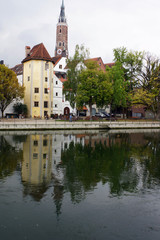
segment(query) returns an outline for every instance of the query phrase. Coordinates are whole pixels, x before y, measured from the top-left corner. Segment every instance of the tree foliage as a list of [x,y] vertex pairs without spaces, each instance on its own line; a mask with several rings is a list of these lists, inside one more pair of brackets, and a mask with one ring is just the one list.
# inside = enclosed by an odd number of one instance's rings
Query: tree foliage
[[111,104],[111,108],[114,110],[118,107],[123,107],[121,108],[126,109],[131,106],[131,97],[130,93],[132,92],[134,88],[137,83],[139,74],[141,72],[143,57],[143,53],[135,51],[129,51],[124,47],[120,48],[113,49],[115,65],[111,68],[107,66],[106,70],[109,74],[111,81],[112,79],[113,85],[113,92]]
[[76,44],[75,52],[74,56],[67,59],[67,69],[68,67],[67,76],[67,80],[64,84],[63,94],[64,92],[66,99],[67,100],[69,101],[72,108],[76,107],[75,106],[76,101],[76,97],[79,81],[79,75],[83,68],[85,67],[84,62],[89,56],[89,52],[82,44],[81,46],[77,45]]
[[27,106],[26,104],[22,104],[21,102],[16,102],[18,103],[14,104],[13,108],[15,113],[19,114],[17,115],[22,114],[26,116],[28,111]]
[[155,116],[155,118],[158,118],[160,114],[160,68],[159,59],[154,57],[149,54],[145,54],[145,56],[143,62],[143,67],[139,76],[137,87],[132,93],[132,104],[135,105],[142,105],[153,112]]
[[111,68],[107,67],[106,70],[108,72],[110,80],[111,80],[113,84],[112,87],[113,95],[112,93],[112,98],[110,103],[112,107],[112,109],[115,109],[117,107],[127,107],[128,93],[127,95],[128,84],[125,80],[124,76],[124,72],[122,68],[120,63],[118,62],[116,62],[114,66]]
[[79,83],[78,87],[76,100],[77,106],[89,105],[90,111],[90,117],[92,117],[92,105],[95,104],[100,107],[103,107],[109,104],[111,99],[112,91],[112,85],[107,74],[98,68],[99,66],[94,62],[88,61],[86,64],[86,69],[83,69],[79,75]]
[[3,116],[4,111],[11,102],[15,99],[19,98],[23,98],[24,96],[24,87],[19,85],[18,80],[15,73],[4,65],[0,65],[0,109],[2,113],[2,118]]

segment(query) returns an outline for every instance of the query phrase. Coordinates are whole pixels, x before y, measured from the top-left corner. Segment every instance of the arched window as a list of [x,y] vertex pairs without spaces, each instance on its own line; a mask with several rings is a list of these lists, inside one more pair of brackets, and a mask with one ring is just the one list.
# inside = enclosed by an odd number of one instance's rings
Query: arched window
[[61,46],[61,42],[59,42],[59,46]]

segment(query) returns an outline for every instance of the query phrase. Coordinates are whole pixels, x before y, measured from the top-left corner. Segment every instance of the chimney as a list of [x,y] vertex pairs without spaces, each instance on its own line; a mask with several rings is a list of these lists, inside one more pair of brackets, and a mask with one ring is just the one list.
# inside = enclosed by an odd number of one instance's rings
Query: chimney
[[29,47],[31,46],[26,46],[25,49],[25,55],[26,57],[29,56],[31,48]]

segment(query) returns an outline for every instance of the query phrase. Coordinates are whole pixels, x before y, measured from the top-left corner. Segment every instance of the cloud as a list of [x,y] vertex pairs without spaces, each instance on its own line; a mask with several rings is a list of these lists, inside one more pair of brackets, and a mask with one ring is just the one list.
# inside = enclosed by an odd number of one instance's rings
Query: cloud
[[[65,0],[66,12],[69,28],[69,51],[70,55],[73,55],[76,44],[85,44],[86,47],[90,49],[91,57],[101,56],[105,62],[109,62],[113,60],[113,48],[124,46],[129,49],[142,51],[144,50],[152,52],[157,55],[159,55],[159,46],[160,38],[158,30],[158,27],[160,23],[159,14],[160,4],[159,0],[136,0],[132,1],[124,0],[114,0],[110,1],[102,0],[97,1],[97,0],[88,1],[84,0],[79,1],[71,0]],[[50,54],[53,56],[56,38],[56,26],[58,18],[60,12],[61,0],[48,0],[44,1],[40,0],[15,0],[8,0],[1,3],[0,44],[0,59],[4,59],[6,63],[12,66],[19,63],[24,58],[24,48],[26,44],[31,46],[43,42]]]

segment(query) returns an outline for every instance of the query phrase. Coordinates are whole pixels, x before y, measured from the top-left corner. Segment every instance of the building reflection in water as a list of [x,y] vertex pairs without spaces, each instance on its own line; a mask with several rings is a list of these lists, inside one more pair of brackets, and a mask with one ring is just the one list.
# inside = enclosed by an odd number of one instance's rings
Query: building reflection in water
[[24,195],[25,195],[29,194],[33,196],[35,200],[40,200],[43,196],[45,192],[48,188],[48,186],[51,180],[52,166],[52,136],[50,135],[29,135],[23,145],[23,152],[22,173],[22,181],[24,185]]
[[51,188],[52,195],[56,210],[58,216],[61,212],[64,193],[68,192],[70,193],[71,201],[76,203],[82,201],[88,191],[93,191],[99,182],[106,184],[109,188],[110,195],[119,196],[126,192],[132,192],[141,191],[144,187],[148,187],[153,178],[159,183],[160,181],[160,177],[157,173],[157,169],[160,169],[160,165],[157,160],[159,155],[159,150],[157,150],[155,154],[155,149],[160,149],[159,136],[160,133],[155,134],[151,133],[133,133],[111,132],[85,133],[81,132],[73,134],[63,134],[59,132],[55,132],[51,135],[33,135],[27,136],[27,139],[23,145],[22,181],[24,186],[24,196],[28,195],[33,196],[34,200],[39,201],[43,198],[46,191]]

